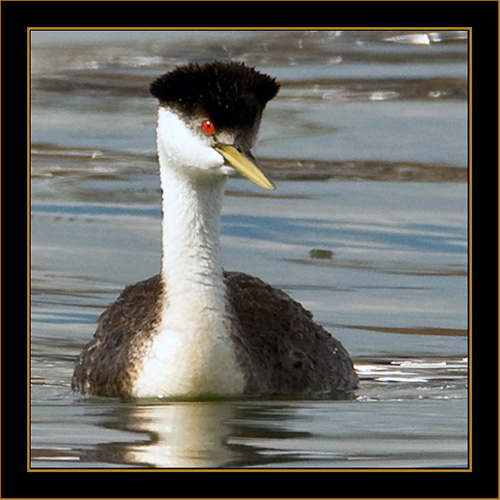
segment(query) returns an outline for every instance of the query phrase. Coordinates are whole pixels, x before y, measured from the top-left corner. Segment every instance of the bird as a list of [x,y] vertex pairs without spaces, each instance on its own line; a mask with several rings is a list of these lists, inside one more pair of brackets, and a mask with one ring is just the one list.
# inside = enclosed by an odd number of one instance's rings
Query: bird
[[351,359],[343,345],[321,326],[314,322],[312,314],[283,291],[245,273],[224,270],[222,262],[220,236],[221,207],[226,179],[236,171],[264,189],[272,190],[276,187],[259,166],[251,153],[266,104],[277,95],[280,86],[276,79],[240,61],[181,64],[154,80],[149,91],[158,100],[157,149],[162,197],[162,247],[161,272],[151,278],[126,287],[115,301],[98,317],[96,333],[76,359],[71,389],[84,395],[127,398],[192,399],[209,397],[280,396],[311,397],[317,395],[352,394],[358,386],[358,378]]

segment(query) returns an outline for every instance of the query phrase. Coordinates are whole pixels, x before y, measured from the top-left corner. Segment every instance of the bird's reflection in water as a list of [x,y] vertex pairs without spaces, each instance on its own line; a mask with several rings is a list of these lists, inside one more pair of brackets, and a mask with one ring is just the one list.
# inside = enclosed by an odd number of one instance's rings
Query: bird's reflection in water
[[[275,448],[276,441],[309,437],[309,432],[293,430],[283,424],[300,418],[293,406],[276,402],[236,401],[227,400],[223,401],[195,401],[114,405],[101,423],[103,427],[126,432],[129,437],[134,433],[135,441],[101,443],[96,449],[98,456],[85,456],[81,460],[106,462],[112,466],[125,465],[135,467],[158,468],[223,468],[270,465],[277,467],[285,462],[301,460],[295,453],[281,453]],[[266,440],[273,440],[273,449],[266,447]]]

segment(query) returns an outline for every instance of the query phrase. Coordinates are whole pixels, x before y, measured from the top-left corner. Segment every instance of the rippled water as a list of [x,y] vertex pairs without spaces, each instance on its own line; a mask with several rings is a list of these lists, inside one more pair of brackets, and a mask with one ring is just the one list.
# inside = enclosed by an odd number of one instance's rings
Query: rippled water
[[[467,32],[301,32],[31,32],[31,264],[31,467],[36,468],[152,467],[381,468],[468,467],[467,144]],[[174,402],[85,399],[69,390],[74,358],[94,333],[96,318],[125,285],[158,273],[160,258],[160,195],[155,152],[156,102],[147,95],[150,80],[180,63],[217,59],[242,59],[278,78],[282,86],[279,96],[268,105],[255,154],[279,187],[270,194],[236,176],[229,180],[222,219],[225,268],[248,272],[284,289],[313,312],[317,320],[342,341],[353,357],[362,384],[352,400],[237,400]]]

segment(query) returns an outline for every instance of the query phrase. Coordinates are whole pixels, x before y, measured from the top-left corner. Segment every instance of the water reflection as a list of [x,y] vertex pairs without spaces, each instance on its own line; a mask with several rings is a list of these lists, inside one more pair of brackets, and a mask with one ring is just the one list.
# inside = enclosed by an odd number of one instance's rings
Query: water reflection
[[[269,468],[332,469],[396,467],[466,467],[467,443],[463,437],[466,427],[464,416],[467,411],[467,402],[457,390],[456,397],[437,393],[429,394],[421,380],[415,377],[411,381],[392,377],[383,396],[380,383],[368,384],[355,401],[208,401],[157,403],[114,403],[102,413],[103,406],[85,405],[85,420],[92,418],[99,431],[99,442],[72,452],[68,448],[56,453],[53,448],[37,448],[33,453],[35,468],[49,460],[64,460],[69,466],[83,468],[112,467],[199,469]],[[417,390],[416,385],[422,389],[418,404],[420,410],[415,413],[415,399],[411,392]],[[442,419],[442,411],[453,413],[452,419]],[[403,389],[407,384],[414,385],[413,390]]]
[[117,423],[128,422],[130,428],[149,433],[150,441],[144,444],[134,444],[128,447],[125,453],[125,460],[129,462],[160,467],[215,467],[232,459],[232,452],[227,446],[227,440],[230,430],[227,422],[236,415],[235,408],[228,405],[184,403],[143,406],[130,408],[126,420],[121,414],[118,418]]
[[284,418],[288,422],[299,417],[293,407],[274,403],[256,405],[233,401],[215,401],[201,402],[184,402],[113,405],[108,414],[101,418],[101,427],[122,431],[135,439],[131,442],[107,442],[98,444],[94,450],[83,453],[79,460],[83,462],[100,462],[109,464],[145,467],[204,468],[226,468],[244,466],[256,466],[300,460],[298,454],[291,454],[286,457],[273,453],[263,445],[266,441],[304,439],[310,436],[310,432],[295,430],[277,423],[276,418]]

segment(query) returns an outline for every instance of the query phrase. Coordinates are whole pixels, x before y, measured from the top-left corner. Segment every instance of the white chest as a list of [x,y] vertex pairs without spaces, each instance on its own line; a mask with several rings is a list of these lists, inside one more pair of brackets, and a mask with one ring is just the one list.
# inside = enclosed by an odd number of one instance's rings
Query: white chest
[[184,310],[181,315],[175,311],[169,311],[163,320],[158,332],[147,351],[133,389],[133,397],[154,397],[167,398],[184,397],[188,398],[211,395],[240,395],[245,389],[245,378],[236,360],[233,344],[228,335],[228,319],[216,312],[206,311],[202,314],[193,310],[193,314],[189,315]]

